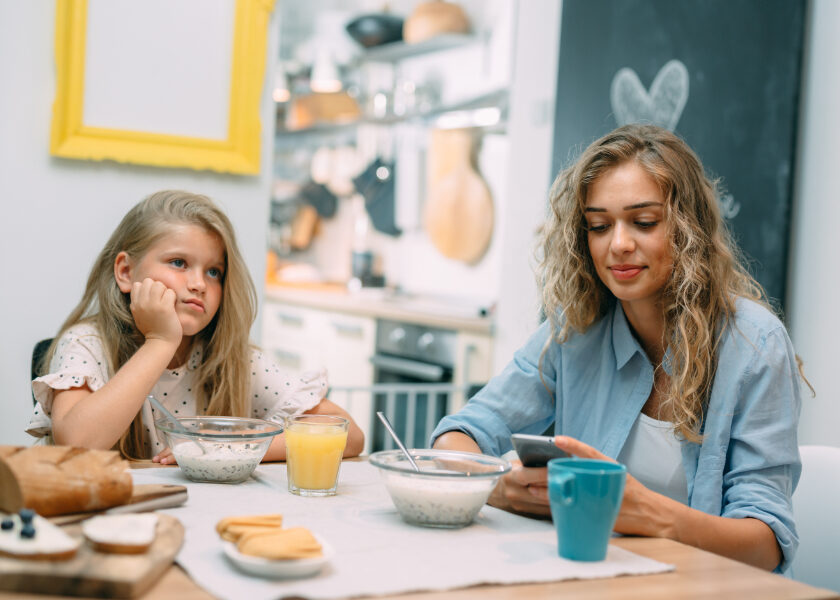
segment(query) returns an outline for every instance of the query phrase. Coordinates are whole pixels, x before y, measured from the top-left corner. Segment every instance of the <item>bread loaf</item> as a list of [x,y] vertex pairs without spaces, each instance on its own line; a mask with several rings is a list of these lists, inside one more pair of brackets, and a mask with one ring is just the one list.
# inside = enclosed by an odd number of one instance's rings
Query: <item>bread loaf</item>
[[132,495],[132,479],[128,469],[128,464],[116,451],[94,450],[62,446],[36,446],[30,447],[0,446],[0,510],[12,513],[24,507],[33,509],[42,516],[50,516],[103,509],[126,503]]

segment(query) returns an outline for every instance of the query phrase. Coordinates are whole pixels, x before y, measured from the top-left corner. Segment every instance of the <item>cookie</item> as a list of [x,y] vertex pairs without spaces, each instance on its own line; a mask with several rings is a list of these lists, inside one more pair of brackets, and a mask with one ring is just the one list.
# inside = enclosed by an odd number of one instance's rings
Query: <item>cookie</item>
[[323,555],[321,545],[308,529],[300,527],[295,528],[249,533],[242,536],[237,545],[238,550],[243,554],[276,560],[283,560],[319,557]]
[[250,533],[269,532],[281,528],[283,519],[282,515],[278,514],[271,514],[267,515],[239,516],[224,518],[217,523],[216,528],[217,533],[225,540],[235,542],[239,540],[243,535]]

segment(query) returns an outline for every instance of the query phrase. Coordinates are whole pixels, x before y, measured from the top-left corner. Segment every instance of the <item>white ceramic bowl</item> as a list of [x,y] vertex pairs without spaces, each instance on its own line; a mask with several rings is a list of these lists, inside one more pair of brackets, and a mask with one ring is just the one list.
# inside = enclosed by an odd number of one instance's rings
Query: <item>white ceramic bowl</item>
[[165,418],[155,422],[157,430],[163,433],[167,444],[185,476],[194,481],[224,483],[238,483],[247,480],[261,461],[274,437],[284,431],[282,426],[265,420],[234,417],[182,417],[177,420],[186,430],[181,431]]
[[373,453],[369,458],[370,463],[378,468],[393,502],[402,518],[408,523],[431,527],[452,528],[463,527],[472,522],[487,500],[500,477],[511,469],[510,464],[504,459],[474,453],[427,449],[410,449],[410,453],[421,470],[416,473],[400,449]]
[[224,542],[223,547],[225,555],[237,568],[246,573],[267,578],[298,578],[311,576],[321,571],[325,565],[329,562],[334,554],[334,549],[316,534],[316,539],[321,543],[323,555],[321,557],[300,559],[282,560],[269,559],[243,554],[239,551],[233,542]]

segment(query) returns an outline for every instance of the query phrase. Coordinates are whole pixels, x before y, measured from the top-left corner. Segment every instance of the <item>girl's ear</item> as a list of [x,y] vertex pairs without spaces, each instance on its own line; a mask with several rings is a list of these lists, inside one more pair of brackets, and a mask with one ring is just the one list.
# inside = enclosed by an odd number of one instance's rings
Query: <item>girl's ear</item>
[[118,254],[115,260],[114,267],[114,274],[117,285],[122,293],[129,293],[132,288],[133,280],[131,275],[133,266],[131,258],[127,253],[123,251]]

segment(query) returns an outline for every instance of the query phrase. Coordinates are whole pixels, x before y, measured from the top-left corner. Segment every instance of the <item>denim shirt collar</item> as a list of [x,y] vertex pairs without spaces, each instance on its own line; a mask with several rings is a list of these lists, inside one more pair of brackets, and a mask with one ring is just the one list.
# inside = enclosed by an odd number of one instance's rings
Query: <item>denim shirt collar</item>
[[[620,302],[616,300],[613,305],[612,326],[612,341],[617,369],[621,369],[638,353],[647,360],[650,359],[634,335],[622,307]],[[670,376],[672,372],[672,365],[673,355],[671,347],[669,346],[662,361],[663,370]]]
[[613,305],[612,326],[612,337],[613,349],[615,354],[616,366],[619,370],[623,368],[637,352],[646,357],[645,352],[633,334],[623,310],[620,302],[616,300]]

